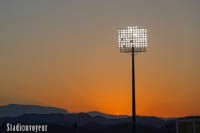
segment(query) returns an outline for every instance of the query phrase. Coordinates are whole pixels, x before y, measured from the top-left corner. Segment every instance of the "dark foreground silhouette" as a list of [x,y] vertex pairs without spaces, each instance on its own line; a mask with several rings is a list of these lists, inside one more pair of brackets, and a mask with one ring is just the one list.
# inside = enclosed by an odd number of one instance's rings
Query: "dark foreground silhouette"
[[[6,117],[0,118],[0,125],[1,125],[0,129],[1,133],[5,133],[7,128],[7,123],[17,124],[18,123],[25,124],[34,125],[43,124],[41,125],[47,124],[48,126],[48,133],[57,133],[55,132],[64,133],[131,133],[131,118],[129,117],[125,118],[113,119],[108,119],[104,117],[100,116],[96,116],[92,117],[86,113],[79,113],[77,114],[26,114],[16,117]],[[137,133],[175,133],[176,131],[176,120],[167,120],[169,121],[164,120],[154,117],[137,117]]]
[[[118,116],[106,114],[99,112],[77,113],[70,113],[62,109],[41,107],[39,106],[15,105],[9,105],[5,106],[1,106],[0,109],[1,116],[0,117],[0,133],[6,133],[8,123],[15,125],[19,123],[26,125],[48,125],[48,133],[132,133],[131,128],[131,117],[127,116]],[[166,119],[155,117],[141,116],[137,116],[136,119],[137,129],[137,133],[176,133],[176,121],[180,119],[187,119],[192,118],[190,117],[182,118]],[[192,117],[194,119],[200,119],[200,117]],[[19,133],[21,132],[16,132]]]

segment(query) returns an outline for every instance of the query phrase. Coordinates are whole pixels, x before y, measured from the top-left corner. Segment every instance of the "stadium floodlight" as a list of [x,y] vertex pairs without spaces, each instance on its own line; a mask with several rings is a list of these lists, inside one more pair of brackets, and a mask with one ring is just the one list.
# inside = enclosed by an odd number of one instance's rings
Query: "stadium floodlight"
[[120,49],[120,52],[126,52],[124,53],[131,52],[145,52],[147,47],[147,29],[135,27],[128,27],[124,29],[119,29],[118,34],[118,39],[119,45],[118,45]]
[[136,115],[135,98],[135,74],[134,61],[134,57],[135,53],[142,52],[146,52],[148,44],[147,37],[147,29],[141,28],[139,28],[135,26],[131,26],[126,28],[120,29],[118,31],[118,47],[120,48],[120,52],[125,53],[133,54],[132,55],[132,129],[134,133],[136,133]]

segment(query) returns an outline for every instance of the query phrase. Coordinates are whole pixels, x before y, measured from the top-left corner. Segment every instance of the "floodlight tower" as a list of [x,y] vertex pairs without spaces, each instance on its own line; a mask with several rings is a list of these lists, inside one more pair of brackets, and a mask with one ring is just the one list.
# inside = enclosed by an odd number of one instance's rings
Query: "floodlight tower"
[[134,57],[135,53],[144,52],[146,52],[147,46],[148,45],[147,40],[147,29],[141,28],[139,28],[135,26],[131,26],[126,28],[120,29],[118,31],[118,45],[120,49],[120,52],[125,53],[131,54],[132,56],[132,132],[136,133],[136,113],[135,96],[135,74],[134,61]]

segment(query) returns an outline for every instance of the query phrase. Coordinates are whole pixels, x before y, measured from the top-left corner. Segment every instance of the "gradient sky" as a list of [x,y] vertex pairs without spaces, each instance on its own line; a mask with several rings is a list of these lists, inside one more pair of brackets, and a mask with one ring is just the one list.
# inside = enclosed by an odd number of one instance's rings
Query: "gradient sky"
[[144,27],[148,29],[149,33],[149,47],[147,52],[136,55],[136,103],[138,115],[150,115],[167,117],[191,115],[200,115],[200,42],[200,7],[200,0],[89,0],[48,0],[34,1],[20,0],[16,1],[10,0],[0,1],[0,105],[15,103],[18,104],[32,104],[50,106],[54,106],[64,108],[71,112],[83,112],[96,110],[107,113],[118,114],[131,114],[131,55],[120,53],[117,42],[117,29],[133,25]]

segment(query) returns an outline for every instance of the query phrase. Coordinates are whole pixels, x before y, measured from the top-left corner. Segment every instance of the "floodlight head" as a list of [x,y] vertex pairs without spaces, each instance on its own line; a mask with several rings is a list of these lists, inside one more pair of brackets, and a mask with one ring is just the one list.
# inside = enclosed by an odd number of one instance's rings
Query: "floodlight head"
[[148,43],[147,42],[147,29],[141,28],[139,28],[135,26],[131,27],[128,27],[123,29],[119,29],[118,32],[118,41],[119,45],[118,45],[120,49],[120,52],[126,52],[124,53],[133,52],[145,52],[147,48]]

